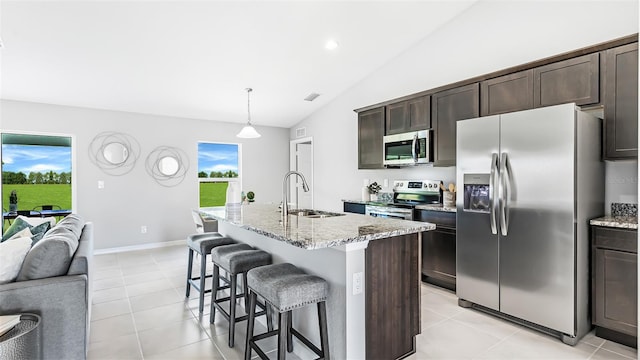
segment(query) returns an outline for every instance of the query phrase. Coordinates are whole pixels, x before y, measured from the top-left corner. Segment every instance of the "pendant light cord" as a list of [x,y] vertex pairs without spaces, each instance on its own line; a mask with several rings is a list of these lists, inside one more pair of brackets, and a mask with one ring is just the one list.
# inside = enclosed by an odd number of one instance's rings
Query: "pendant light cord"
[[251,125],[251,121],[250,104],[250,93],[252,90],[252,88],[246,88],[247,94],[247,98],[248,116],[248,125]]

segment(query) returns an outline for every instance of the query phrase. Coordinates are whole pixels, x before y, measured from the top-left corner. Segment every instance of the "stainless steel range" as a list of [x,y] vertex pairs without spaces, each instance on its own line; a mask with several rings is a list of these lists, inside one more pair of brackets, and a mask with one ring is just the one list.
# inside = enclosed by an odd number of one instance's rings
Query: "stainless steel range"
[[440,187],[443,181],[435,180],[399,180],[394,182],[393,189],[393,202],[389,203],[373,203],[367,204],[365,209],[366,215],[377,217],[396,218],[409,220],[413,220],[413,211],[416,205],[427,204],[438,204],[442,203],[442,191]]

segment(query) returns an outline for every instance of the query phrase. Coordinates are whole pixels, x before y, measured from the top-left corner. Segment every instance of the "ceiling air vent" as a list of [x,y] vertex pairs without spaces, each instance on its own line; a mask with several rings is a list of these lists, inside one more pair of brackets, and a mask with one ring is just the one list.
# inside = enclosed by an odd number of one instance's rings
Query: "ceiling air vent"
[[304,128],[297,128],[296,131],[296,138],[305,137],[306,135],[306,127],[302,127]]
[[320,94],[316,93],[311,93],[305,98],[303,99],[306,101],[312,101],[316,99],[316,98],[320,96]]

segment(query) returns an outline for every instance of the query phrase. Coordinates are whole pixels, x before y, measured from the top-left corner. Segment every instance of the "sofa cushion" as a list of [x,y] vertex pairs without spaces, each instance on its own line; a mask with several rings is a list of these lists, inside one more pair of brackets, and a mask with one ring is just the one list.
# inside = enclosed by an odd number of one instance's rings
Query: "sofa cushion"
[[66,274],[69,268],[71,261],[78,246],[78,238],[67,229],[54,231],[58,226],[52,229],[39,241],[30,250],[25,258],[16,281],[21,281],[45,278],[58,276]]
[[9,239],[22,230],[31,228],[31,225],[26,221],[22,218],[19,217],[15,219],[14,220],[7,230],[4,233],[2,237],[2,241],[5,241]]
[[78,240],[81,235],[84,224],[84,221],[82,217],[76,214],[70,214],[58,222],[58,224],[53,228],[64,228],[71,231],[75,236]]
[[27,237],[13,239],[0,243],[0,285],[14,281],[18,275],[26,255],[31,247],[31,238]]

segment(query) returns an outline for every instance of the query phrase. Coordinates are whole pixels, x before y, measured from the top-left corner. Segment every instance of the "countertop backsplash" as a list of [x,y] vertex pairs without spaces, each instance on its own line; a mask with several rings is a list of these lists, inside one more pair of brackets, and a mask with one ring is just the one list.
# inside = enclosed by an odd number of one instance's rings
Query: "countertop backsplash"
[[611,206],[611,216],[615,217],[618,216],[637,216],[638,212],[637,211],[638,206],[637,204],[629,203],[612,203]]

